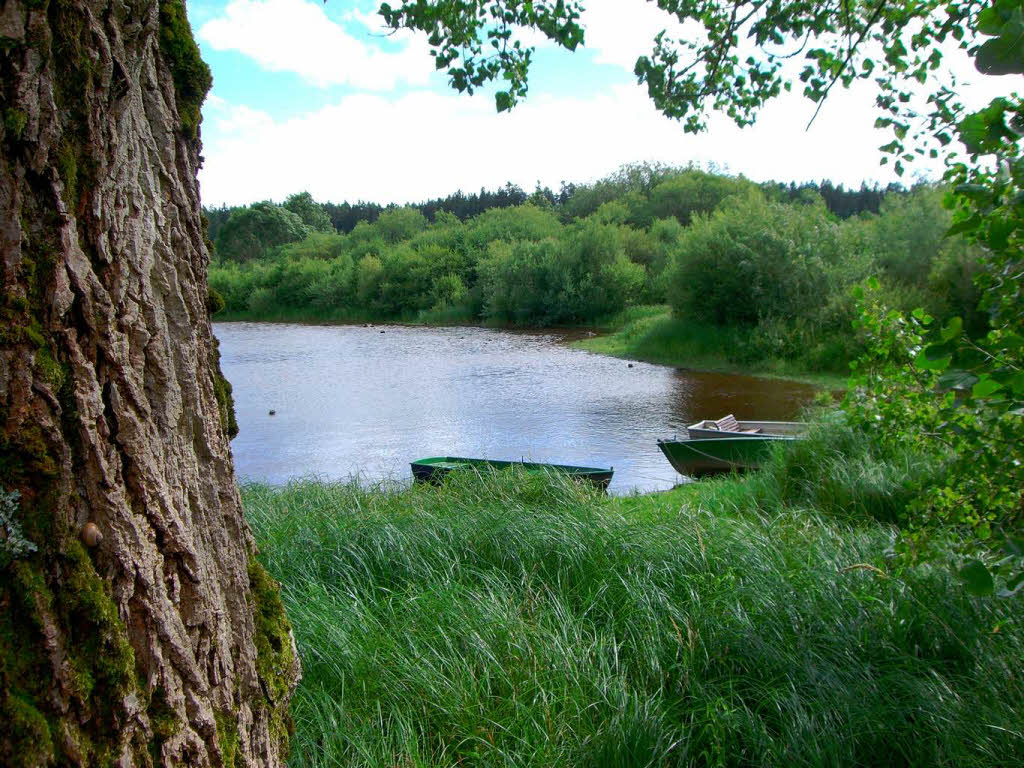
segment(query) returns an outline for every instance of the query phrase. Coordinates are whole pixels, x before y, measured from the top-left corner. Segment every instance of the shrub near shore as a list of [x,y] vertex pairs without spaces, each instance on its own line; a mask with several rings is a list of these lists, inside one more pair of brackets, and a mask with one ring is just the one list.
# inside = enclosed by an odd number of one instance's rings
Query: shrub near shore
[[[294,703],[293,765],[549,765],[553,766],[776,765],[1010,765],[1024,760],[1017,708],[1024,697],[1020,600],[988,601],[968,597],[941,563],[906,567],[898,576],[882,575],[897,532],[871,518],[870,505],[844,521],[814,511],[828,500],[778,482],[787,469],[642,497],[606,498],[571,483],[512,475],[454,477],[441,488],[380,491],[303,481],[286,487],[246,486],[242,495],[267,567],[280,582],[303,660],[304,677]],[[864,456],[862,469],[846,473],[849,498],[898,487],[899,462],[893,462],[887,482],[870,484],[877,460]]]

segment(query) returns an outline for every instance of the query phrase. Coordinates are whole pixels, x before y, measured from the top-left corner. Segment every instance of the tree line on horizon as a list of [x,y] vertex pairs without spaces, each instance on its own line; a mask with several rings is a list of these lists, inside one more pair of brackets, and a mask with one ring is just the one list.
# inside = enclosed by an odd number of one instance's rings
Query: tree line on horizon
[[[654,181],[677,174],[680,169],[650,163],[628,164],[611,176],[593,184],[562,182],[557,192],[539,183],[531,194],[512,182],[492,190],[481,188],[479,192],[465,193],[460,189],[453,194],[403,206],[360,200],[354,203],[315,202],[307,191],[290,195],[282,206],[297,212],[311,203],[321,208],[336,231],[347,235],[362,221],[372,223],[386,210],[401,207],[415,207],[432,222],[439,211],[445,211],[465,221],[493,208],[515,207],[530,201],[562,211],[567,218],[576,217],[596,200],[616,196],[616,190],[633,185],[650,186]],[[901,183],[891,183],[885,186],[863,182],[857,190],[825,179],[819,182],[764,182],[760,186],[771,194],[790,201],[809,195],[819,195],[833,215],[845,218],[866,212],[877,213],[885,195],[907,191]],[[215,241],[221,228],[234,213],[251,206],[222,206],[204,208],[211,241]],[[713,165],[709,170],[714,176],[716,172]],[[270,201],[254,203],[260,205]]]
[[856,312],[850,288],[869,277],[878,277],[894,308],[924,307],[937,318],[961,316],[972,333],[986,330],[973,280],[979,253],[961,238],[946,238],[951,216],[941,203],[946,192],[934,184],[848,192],[835,187],[764,184],[691,167],[680,169],[631,165],[594,184],[575,186],[561,198],[539,193],[523,198],[506,186],[502,202],[465,219],[439,206],[429,218],[419,206],[388,207],[342,234],[334,226],[328,208],[304,192],[291,196],[281,205],[265,202],[233,210],[223,222],[209,228],[217,256],[210,270],[211,293],[227,318],[357,321],[380,320],[544,326],[600,322],[632,306],[670,304],[674,316],[694,328],[708,328],[709,344],[723,337],[715,331],[729,328],[735,361],[787,360],[812,370],[843,372],[859,350],[850,330]]

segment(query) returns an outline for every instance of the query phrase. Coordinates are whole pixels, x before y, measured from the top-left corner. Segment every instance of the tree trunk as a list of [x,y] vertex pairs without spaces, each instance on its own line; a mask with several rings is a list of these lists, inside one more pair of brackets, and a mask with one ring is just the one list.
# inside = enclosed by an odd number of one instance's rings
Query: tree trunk
[[288,746],[287,702],[298,676],[298,660],[275,585],[253,558],[254,544],[241,510],[228,441],[233,424],[229,388],[221,377],[207,306],[208,255],[197,185],[199,108],[210,82],[178,0],[5,0],[0,13],[0,148],[0,252],[3,288],[0,324],[0,765],[282,765]]

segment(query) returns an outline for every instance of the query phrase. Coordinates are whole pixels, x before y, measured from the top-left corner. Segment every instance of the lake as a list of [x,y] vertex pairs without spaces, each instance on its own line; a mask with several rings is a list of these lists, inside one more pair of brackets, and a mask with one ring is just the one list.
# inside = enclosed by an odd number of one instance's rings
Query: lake
[[734,413],[740,419],[788,420],[815,394],[812,386],[796,382],[683,370],[597,355],[567,346],[565,334],[458,327],[438,328],[392,326],[317,326],[259,323],[215,323],[223,372],[232,384],[240,433],[231,443],[239,479],[283,483],[300,476],[336,480],[356,477],[365,484],[386,480],[410,482],[409,461],[428,456],[453,455],[615,467],[611,493],[668,489],[681,480],[655,445],[658,438],[672,437],[693,421]]

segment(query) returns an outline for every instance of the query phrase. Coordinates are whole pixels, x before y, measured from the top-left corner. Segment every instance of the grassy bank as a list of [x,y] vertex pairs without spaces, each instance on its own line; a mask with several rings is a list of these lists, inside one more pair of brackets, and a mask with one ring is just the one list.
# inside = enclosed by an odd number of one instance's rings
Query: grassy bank
[[743,374],[805,381],[827,388],[838,389],[845,386],[847,375],[841,371],[813,371],[798,362],[773,358],[761,359],[745,356],[743,352],[750,330],[741,328],[717,326],[681,320],[673,317],[668,305],[650,305],[630,308],[599,323],[602,335],[574,342],[574,346],[592,352],[623,358],[696,370]]
[[[306,482],[282,488],[247,486],[242,495],[267,567],[280,582],[303,660],[304,677],[294,701],[293,765],[428,766],[699,766],[1010,765],[1024,760],[1018,708],[1022,699],[1020,602],[969,599],[943,566],[918,566],[894,579],[877,575],[895,533],[883,524],[838,522],[800,506],[813,499],[806,490],[782,488],[768,472],[751,481],[727,480],[645,497],[608,498],[571,484],[504,475],[459,478],[443,487],[380,492]],[[884,491],[887,486],[853,473],[846,479]]]

